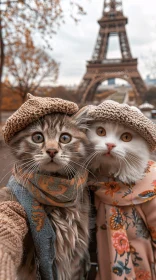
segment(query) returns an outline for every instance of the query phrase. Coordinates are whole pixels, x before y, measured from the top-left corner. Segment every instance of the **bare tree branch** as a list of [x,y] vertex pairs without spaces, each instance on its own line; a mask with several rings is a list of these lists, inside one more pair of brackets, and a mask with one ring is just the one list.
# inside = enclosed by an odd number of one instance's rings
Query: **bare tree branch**
[[7,86],[13,88],[18,91],[24,102],[27,92],[32,92],[33,94],[44,80],[46,78],[50,76],[55,81],[57,77],[58,73],[58,64],[44,51],[40,49],[35,47],[31,39],[30,34],[26,33],[26,38],[25,43],[21,43],[13,46],[11,45],[7,48],[5,64],[6,65],[6,69],[5,73],[9,72],[9,76],[6,74]]
[[[9,0],[0,0],[0,44],[1,52],[0,75],[0,90],[1,88],[2,76],[3,72],[4,64],[5,53],[9,46],[13,47],[19,42],[24,43],[26,31],[28,31],[32,39],[36,33],[40,36],[41,40],[41,46],[47,48],[52,49],[51,43],[51,39],[54,33],[55,34],[57,30],[59,25],[64,22],[64,11],[62,7],[62,0]],[[70,13],[75,21],[77,16],[85,14],[82,7],[77,3],[77,0],[73,1],[67,0],[65,2],[71,6],[71,11]],[[18,73],[14,74],[14,78],[20,77],[19,70]],[[26,77],[28,73],[28,68],[24,69]],[[22,86],[23,81],[20,81],[20,86]],[[0,91],[0,101],[2,94]],[[11,74],[13,75],[13,69]],[[0,111],[1,109],[1,103],[0,105]],[[10,68],[7,70],[10,71]]]

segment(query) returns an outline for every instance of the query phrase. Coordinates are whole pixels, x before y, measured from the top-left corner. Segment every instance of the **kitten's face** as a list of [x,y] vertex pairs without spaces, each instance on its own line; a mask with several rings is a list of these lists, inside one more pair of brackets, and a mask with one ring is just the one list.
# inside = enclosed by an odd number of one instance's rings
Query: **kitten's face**
[[82,129],[80,129],[74,117],[69,117],[63,114],[50,114],[40,119],[36,122],[28,126],[27,128],[15,135],[13,139],[10,144],[14,155],[19,160],[18,165],[31,172],[39,170],[41,172],[55,173],[57,172],[61,174],[65,175],[66,173],[71,176],[76,172],[76,169],[79,169],[79,164],[82,164],[84,159],[86,155],[86,147],[88,144],[88,140],[85,134]]
[[104,123],[102,122],[96,122],[90,126],[90,130],[87,131],[87,135],[91,142],[93,143],[96,155],[96,159],[92,160],[91,168],[95,169],[101,167],[109,173],[113,173],[115,176],[119,176],[119,179],[127,183],[141,179],[145,168],[146,168],[150,153],[148,146],[145,140],[138,134],[134,131],[124,126],[109,122]]

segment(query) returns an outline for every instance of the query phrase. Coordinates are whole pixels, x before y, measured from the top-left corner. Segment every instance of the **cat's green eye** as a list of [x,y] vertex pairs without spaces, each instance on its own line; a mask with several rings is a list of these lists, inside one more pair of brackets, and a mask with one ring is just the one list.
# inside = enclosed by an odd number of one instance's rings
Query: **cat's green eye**
[[127,132],[123,133],[121,136],[121,140],[125,142],[130,142],[131,141],[133,137],[132,137],[131,133]]
[[71,135],[67,133],[63,133],[63,135],[62,133],[59,139],[60,142],[64,144],[66,144],[70,142],[71,142],[72,138],[72,136]]
[[97,135],[100,136],[106,136],[106,130],[102,127],[98,127],[96,130]]
[[34,133],[32,136],[32,139],[34,143],[40,143],[44,142],[44,135],[43,137],[42,133],[36,132],[38,133]]

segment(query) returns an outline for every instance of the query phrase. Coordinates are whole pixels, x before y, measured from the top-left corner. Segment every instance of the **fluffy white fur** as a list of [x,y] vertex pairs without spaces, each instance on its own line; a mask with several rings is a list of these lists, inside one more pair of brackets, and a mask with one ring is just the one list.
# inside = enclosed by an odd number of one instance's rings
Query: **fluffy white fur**
[[[94,146],[94,154],[92,154],[92,159],[90,164],[90,168],[92,172],[93,172],[107,176],[113,175],[113,176],[126,183],[131,183],[140,180],[143,176],[144,171],[147,165],[147,163],[150,157],[150,153],[149,148],[147,143],[139,134],[132,130],[124,126],[115,123],[109,122],[96,122],[92,124],[91,123],[90,128],[87,132],[87,136]],[[121,140],[121,135],[126,132],[130,132],[132,136],[132,140],[129,142],[125,142]],[[98,136],[96,131],[98,127],[103,127],[106,132],[106,136]],[[107,142],[115,145],[110,152],[108,155],[109,150],[108,149]]]

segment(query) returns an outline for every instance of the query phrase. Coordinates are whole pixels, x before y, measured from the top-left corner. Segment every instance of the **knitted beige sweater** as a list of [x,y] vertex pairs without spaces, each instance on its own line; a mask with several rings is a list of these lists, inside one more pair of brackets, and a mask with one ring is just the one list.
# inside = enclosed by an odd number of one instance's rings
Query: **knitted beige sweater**
[[[17,271],[20,265],[23,255],[23,241],[28,231],[26,219],[26,214],[22,206],[18,202],[14,201],[7,201],[7,193],[4,189],[0,190],[0,280],[15,280],[17,275]],[[9,193],[8,196],[9,199]],[[4,200],[3,198],[4,195]]]

